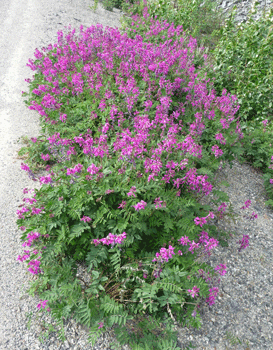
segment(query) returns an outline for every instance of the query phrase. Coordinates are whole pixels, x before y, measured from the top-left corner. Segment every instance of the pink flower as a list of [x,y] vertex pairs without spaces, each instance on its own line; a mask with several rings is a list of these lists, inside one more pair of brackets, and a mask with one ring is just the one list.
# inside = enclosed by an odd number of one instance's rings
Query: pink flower
[[52,181],[51,176],[49,175],[42,177],[39,178],[40,182],[40,184],[45,184],[53,182]]
[[236,243],[239,243],[240,245],[239,252],[243,249],[244,249],[249,246],[249,236],[247,235],[243,235],[243,238]]
[[65,122],[67,118],[67,115],[66,114],[62,114],[62,112],[59,118],[62,122]]
[[178,241],[180,244],[184,246],[188,244],[188,242],[191,242],[187,236],[183,236],[185,237],[181,237]]
[[196,296],[198,296],[198,293],[200,290],[201,289],[196,286],[194,286],[191,291],[190,289],[186,291],[188,291],[188,292],[191,296],[193,298]]
[[[40,268],[39,267],[39,266],[41,262],[37,260],[33,260],[31,261],[27,264],[33,266],[29,268],[28,267],[28,271],[31,273],[36,275],[37,274],[41,272]],[[38,257],[38,259],[40,258],[42,257]]]
[[270,184],[273,184],[273,179],[268,180],[270,181]]
[[21,168],[22,170],[30,172],[30,169],[27,164],[21,163]]
[[41,303],[38,304],[37,307],[40,311],[41,307],[44,308],[45,308],[48,301],[49,300],[44,300],[44,301],[40,299]]
[[244,209],[249,208],[251,204],[251,200],[247,200],[245,203],[245,206],[244,206],[239,209]]
[[223,155],[223,151],[216,145],[214,146],[212,146],[212,151],[214,154],[217,159],[218,157]]
[[215,271],[218,271],[219,274],[223,276],[226,274],[226,265],[222,264],[219,265],[215,267]]
[[199,243],[195,243],[194,240],[190,243],[189,252],[190,250],[193,255],[194,253],[194,249],[198,249],[200,245]]
[[27,238],[28,240],[22,244],[23,247],[28,246],[30,247],[32,244],[32,242],[40,237],[40,233],[38,232],[34,232],[30,231],[32,232],[28,233]]
[[168,249],[164,248],[161,248],[159,253],[156,253],[156,258],[152,260],[152,262],[159,261],[164,261],[168,262],[169,259],[172,258],[172,255],[175,255],[174,250],[174,249],[170,244]]
[[214,239],[215,238],[210,238],[208,242],[207,240],[205,247],[205,251],[207,251],[211,250],[216,247],[217,247],[219,243],[218,240]]
[[92,175],[98,174],[97,173],[100,169],[100,167],[96,167],[95,164],[92,163],[87,169],[87,173],[88,172]]
[[219,133],[215,135],[215,139],[219,141],[220,143],[225,145],[226,143],[226,141],[222,134],[223,133]]
[[37,208],[33,207],[32,209],[32,213],[33,215],[37,215],[41,213],[39,212],[43,211],[39,208]]
[[263,121],[262,122],[264,126],[265,128],[268,122],[268,120],[266,119]]
[[206,300],[207,303],[208,301],[209,305],[211,305],[215,304],[215,299],[217,295],[218,291],[219,293],[219,289],[218,287],[214,287],[210,289],[209,288],[210,293],[209,297]]
[[[76,173],[76,172],[79,173],[80,173],[83,167],[83,165],[79,164],[78,164],[73,168],[68,168],[67,171],[67,175],[72,175]],[[88,169],[87,170],[88,172]]]
[[119,205],[118,208],[120,208],[124,209],[126,205],[127,202],[126,201],[122,201]]
[[89,222],[93,220],[91,218],[87,216],[83,216],[81,219],[81,221],[82,221],[86,222],[84,223]]
[[104,325],[104,323],[102,322],[97,323],[99,324],[98,329],[102,328]]
[[127,194],[128,197],[132,196],[136,197],[135,193],[136,191],[136,187],[134,186],[132,186],[130,190]]
[[159,197],[157,198],[156,198],[154,202],[155,204],[155,208],[157,209],[161,207],[162,205],[160,204],[164,202],[162,201],[160,201],[160,197]]
[[200,227],[204,227],[202,226],[207,223],[207,221],[205,217],[199,218],[200,217],[196,217],[194,220],[194,222],[196,225],[200,225]]
[[99,240],[95,239],[93,239],[93,244],[94,242],[95,246],[100,245],[98,244],[102,243],[105,245],[111,245],[111,247],[112,247],[117,244],[122,244],[122,243],[126,238],[127,235],[126,232],[121,233],[123,234],[118,235],[114,235],[111,233],[109,233],[107,237]]
[[136,211],[142,210],[140,209],[145,209],[145,208],[147,204],[145,201],[142,200],[135,205],[132,206],[135,208]]
[[41,157],[44,161],[46,161],[50,160],[50,155],[48,154],[44,155],[42,152]]

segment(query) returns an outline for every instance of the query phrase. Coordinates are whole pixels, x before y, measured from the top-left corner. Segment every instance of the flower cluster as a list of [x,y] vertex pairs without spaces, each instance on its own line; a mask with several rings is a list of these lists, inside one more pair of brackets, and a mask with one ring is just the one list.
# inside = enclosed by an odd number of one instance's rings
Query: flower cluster
[[249,246],[249,236],[247,235],[243,235],[243,238],[236,243],[240,244],[240,246],[238,250],[239,250],[239,252],[243,249],[244,249]]
[[83,216],[81,219],[81,221],[88,222],[92,221],[92,219],[91,218],[87,216]]
[[227,204],[223,203],[217,208],[217,210],[219,213],[219,218],[223,219],[221,218],[223,218],[223,214],[225,211],[227,207]]
[[117,244],[122,244],[122,243],[126,238],[127,235],[126,232],[123,232],[123,233],[119,235],[115,235],[111,233],[110,232],[106,238],[98,239],[93,239],[93,244],[94,242],[95,246],[99,245],[101,243],[105,245],[111,245],[111,249],[112,248]]
[[48,154],[44,155],[42,152],[41,157],[44,161],[46,161],[50,160],[50,155]]
[[197,225],[200,225],[200,227],[204,227],[202,226],[207,223],[207,219],[211,218],[212,220],[214,217],[214,216],[213,212],[209,212],[209,214],[205,217],[200,217],[202,218],[197,217],[194,219],[194,223]]
[[191,296],[193,299],[196,295],[197,298],[198,294],[199,290],[200,292],[200,288],[199,288],[195,286],[194,286],[191,291],[190,289],[186,291],[188,291],[188,292]]
[[81,164],[77,164],[74,168],[68,168],[67,171],[67,175],[72,175],[76,173],[80,173],[83,167]]
[[47,184],[52,182],[52,179],[50,175],[49,174],[43,177],[40,177],[39,180],[40,180],[40,184]]
[[156,253],[156,258],[153,259],[152,262],[160,261],[161,262],[168,262],[171,257],[176,254],[174,252],[174,246],[173,248],[170,244],[168,249],[165,248],[161,248],[159,253]]
[[[43,309],[46,308],[48,301],[49,300],[41,300],[40,298],[40,302],[37,306],[37,308],[40,310],[42,306]],[[47,308],[48,313],[50,310],[50,308]]]
[[219,288],[218,287],[214,287],[210,289],[209,290],[210,293],[209,296],[206,300],[206,302],[208,302],[210,306],[214,304],[215,304],[215,298],[216,298],[219,291]]
[[147,204],[145,201],[142,200],[135,205],[132,206],[135,208],[136,211],[142,210],[140,209],[145,209],[145,208]]

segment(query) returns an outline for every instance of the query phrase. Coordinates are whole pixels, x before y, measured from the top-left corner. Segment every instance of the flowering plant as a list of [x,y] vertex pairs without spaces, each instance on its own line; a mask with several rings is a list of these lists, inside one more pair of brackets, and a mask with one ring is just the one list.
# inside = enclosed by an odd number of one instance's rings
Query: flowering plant
[[[235,97],[223,91],[222,97],[216,97],[210,81],[200,77],[193,64],[196,42],[192,37],[185,36],[181,27],[155,21],[146,11],[143,19],[133,18],[149,29],[145,36],[121,34],[117,29],[93,26],[85,30],[81,27],[79,36],[73,30],[65,34],[59,31],[57,43],[35,53],[36,60],[29,60],[29,67],[37,73],[30,82],[27,105],[39,113],[45,138],[39,141],[43,148],[39,161],[46,166],[49,173],[39,178],[41,188],[35,191],[33,198],[25,198],[23,207],[18,210],[18,224],[22,229],[23,246],[34,247],[34,252],[26,251],[18,260],[27,262],[31,273],[39,278],[33,282],[29,292],[38,293],[41,299],[38,309],[46,307],[59,322],[71,315],[92,329],[91,334],[97,336],[106,328],[118,323],[119,336],[131,343],[138,339],[124,334],[126,322],[136,315],[152,317],[152,325],[164,320],[167,334],[172,337],[172,323],[190,324],[197,328],[201,324],[198,309],[202,300],[212,305],[217,294],[219,279],[216,274],[224,275],[227,269],[224,263],[214,269],[204,263],[197,262],[195,258],[209,254],[218,243],[216,230],[211,221],[215,216],[209,205],[199,204],[200,198],[214,191],[213,175],[222,160],[231,161],[240,151],[239,140],[243,137],[239,120],[235,115],[239,107]],[[85,264],[91,280],[87,282],[76,276],[78,262]],[[34,179],[34,174],[27,164],[22,163],[22,168]],[[223,203],[225,196],[218,191],[215,203]],[[33,155],[40,151],[35,142],[31,146]]]

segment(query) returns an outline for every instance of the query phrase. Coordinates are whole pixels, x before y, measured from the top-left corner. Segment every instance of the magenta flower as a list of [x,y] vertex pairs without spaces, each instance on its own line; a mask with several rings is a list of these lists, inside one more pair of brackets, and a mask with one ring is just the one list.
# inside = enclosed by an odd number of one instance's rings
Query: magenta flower
[[163,261],[168,262],[169,259],[172,258],[172,255],[175,255],[174,250],[174,249],[170,244],[168,249],[164,248],[161,248],[159,253],[156,253],[156,258],[152,260],[152,262],[159,261],[159,262]]
[[48,301],[49,300],[44,300],[44,301],[40,299],[41,303],[38,304],[37,307],[40,311],[41,307],[44,308],[45,308]]
[[214,154],[217,159],[218,157],[223,155],[223,151],[216,145],[214,146],[212,146],[212,151]]
[[126,205],[127,202],[126,201],[122,201],[119,205],[118,208],[120,208],[124,209]]
[[[67,171],[67,175],[72,175],[76,173],[80,173],[83,167],[81,164],[77,164],[74,168],[68,168]],[[87,170],[88,172],[89,167]]]
[[198,249],[200,245],[199,243],[195,243],[194,240],[190,243],[189,251],[193,254],[194,254],[194,249]]
[[81,221],[82,221],[86,222],[84,223],[89,222],[93,220],[91,218],[87,216],[83,216],[81,219]]
[[254,213],[256,212],[253,212],[250,217],[250,221],[251,220],[257,219],[258,215],[256,214]]
[[159,197],[157,198],[156,198],[154,202],[155,204],[155,208],[157,209],[163,206],[160,204],[164,202],[160,200],[160,197]]
[[104,325],[104,323],[102,322],[97,323],[99,324],[98,329],[102,328]]
[[184,246],[188,244],[188,242],[191,242],[187,236],[183,236],[185,237],[182,237],[178,240],[179,244],[183,245]]
[[65,122],[67,118],[67,115],[66,114],[62,114],[61,112],[59,119],[63,122]]
[[88,172],[92,175],[98,174],[97,173],[100,169],[100,167],[96,167],[95,164],[92,163],[87,169],[87,173]]
[[201,289],[196,286],[194,286],[191,291],[190,289],[186,291],[188,291],[188,292],[191,296],[193,298],[196,296],[198,296],[198,293],[200,290]]
[[33,215],[37,215],[40,214],[41,210],[42,212],[42,209],[33,207],[32,209],[32,213]]
[[226,141],[222,134],[223,133],[219,133],[215,135],[215,139],[219,141],[220,143],[225,145],[226,143]]
[[199,218],[200,217],[196,217],[194,220],[194,222],[196,225],[200,225],[200,227],[204,227],[202,226],[207,223],[207,221],[205,217]]
[[46,161],[50,160],[50,155],[48,154],[44,155],[42,152],[41,157],[44,161]]
[[136,197],[135,193],[136,191],[136,187],[134,186],[132,186],[130,190],[127,194],[128,197],[132,196]]
[[273,179],[268,180],[270,181],[270,184],[273,184]]
[[219,289],[218,287],[214,287],[210,289],[209,288],[210,293],[209,297],[206,300],[207,303],[208,301],[209,305],[211,305],[215,304],[215,299],[217,296],[218,291],[219,293]]
[[[33,274],[35,275],[41,272],[40,267],[39,269],[39,265],[42,263],[38,260],[33,260],[31,261],[27,264],[33,266],[29,268],[28,267],[28,271]],[[38,259],[40,258],[42,257],[38,257]]]
[[218,240],[214,239],[215,238],[210,238],[209,241],[208,240],[205,246],[205,251],[207,251],[211,250],[216,247],[217,247],[219,243]]
[[93,244],[94,242],[95,246],[100,245],[98,244],[102,243],[105,245],[111,245],[112,249],[116,244],[122,244],[122,243],[126,238],[127,235],[126,232],[121,233],[123,234],[118,235],[114,235],[111,233],[109,233],[107,237],[99,240],[97,239],[93,239]]
[[142,200],[135,205],[132,206],[135,208],[136,211],[142,210],[140,209],[145,209],[145,208],[147,204],[145,201]]
[[50,175],[46,175],[48,176],[41,177],[39,178],[40,182],[40,184],[47,184],[52,182],[52,179]]
[[226,266],[225,264],[221,264],[215,267],[215,271],[218,271],[219,274],[223,276],[226,274]]
[[243,249],[244,249],[249,246],[249,236],[247,235],[243,235],[243,237],[240,241],[236,242],[240,244],[239,252]]
[[25,254],[26,255],[21,256],[19,254],[16,260],[22,262],[30,258],[30,251],[28,251],[24,250]]
[[21,169],[25,171],[30,172],[30,169],[27,164],[21,163]]
[[30,247],[31,246],[33,241],[39,238],[41,234],[38,232],[34,232],[30,231],[32,232],[28,233],[27,238],[28,240],[22,244],[23,247],[28,246]]
[[244,206],[239,209],[245,209],[249,208],[251,204],[251,200],[247,200],[245,203],[245,206]]

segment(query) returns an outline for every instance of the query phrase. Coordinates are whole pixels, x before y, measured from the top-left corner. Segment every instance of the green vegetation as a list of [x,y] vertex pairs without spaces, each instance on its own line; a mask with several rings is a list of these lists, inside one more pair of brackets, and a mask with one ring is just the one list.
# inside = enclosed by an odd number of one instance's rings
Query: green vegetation
[[[27,262],[29,272],[37,276],[29,289],[29,293],[41,297],[40,309],[47,309],[58,322],[60,339],[64,339],[62,322],[70,316],[91,328],[90,339],[93,343],[104,330],[114,325],[117,338],[121,344],[129,344],[133,350],[157,349],[164,350],[177,350],[175,325],[200,327],[202,322],[199,310],[201,303],[214,304],[218,291],[219,275],[226,274],[226,266],[222,263],[214,269],[201,261],[202,256],[209,255],[218,244],[228,245],[227,233],[218,231],[212,219],[223,220],[234,215],[228,196],[219,190],[214,176],[222,161],[230,164],[236,157],[242,162],[247,161],[264,172],[265,186],[270,200],[266,203],[273,206],[272,106],[271,102],[272,70],[272,14],[254,23],[251,19],[239,28],[235,25],[233,13],[226,25],[209,0],[204,3],[179,0],[173,3],[162,0],[148,3],[104,2],[107,9],[117,6],[125,12],[121,31],[113,30],[104,31],[102,26],[92,27],[76,35],[74,31],[58,34],[58,43],[35,53],[35,60],[29,60],[29,66],[35,73],[24,96],[27,106],[40,114],[43,135],[34,140],[23,139],[26,144],[19,153],[28,163],[21,166],[34,180],[40,170],[48,172],[39,177],[41,187],[32,198],[24,198],[24,204],[17,212],[24,247],[36,248],[31,252],[27,250],[18,260]],[[78,262],[85,264],[90,276],[90,281],[83,281],[76,277]],[[214,207],[200,204],[200,198],[210,193],[214,194]],[[247,236],[243,236],[239,250],[247,248]],[[28,188],[23,193],[33,193]]]

